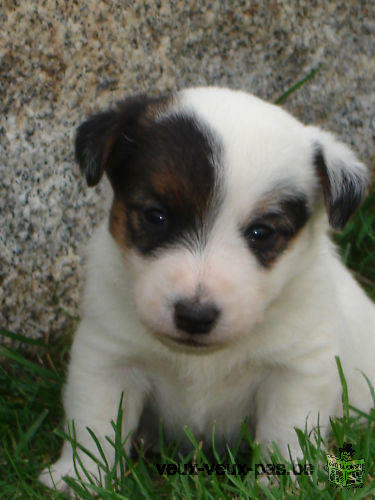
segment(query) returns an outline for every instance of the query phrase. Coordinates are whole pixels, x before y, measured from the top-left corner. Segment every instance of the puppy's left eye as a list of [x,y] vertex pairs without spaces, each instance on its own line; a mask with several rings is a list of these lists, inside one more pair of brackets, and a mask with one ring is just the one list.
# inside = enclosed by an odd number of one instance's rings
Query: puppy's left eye
[[268,242],[275,237],[276,231],[272,227],[265,225],[254,225],[247,229],[246,233],[249,240],[254,244],[263,243]]
[[273,248],[276,243],[278,238],[278,234],[276,230],[270,225],[256,223],[258,224],[253,224],[246,228],[243,232],[243,234],[248,243],[249,247],[250,247],[259,252],[268,250]]

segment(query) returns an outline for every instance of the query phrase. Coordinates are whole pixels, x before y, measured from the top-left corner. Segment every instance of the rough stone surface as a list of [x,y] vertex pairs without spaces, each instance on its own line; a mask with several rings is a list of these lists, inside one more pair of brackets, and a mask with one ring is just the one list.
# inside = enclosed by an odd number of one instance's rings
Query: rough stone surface
[[316,76],[287,99],[283,106],[305,122],[320,124],[354,146],[368,164],[373,160],[375,129],[375,10],[373,0],[326,1],[300,0],[182,2],[178,0],[125,2],[92,0],[40,1],[4,0],[0,14],[1,32],[0,123],[0,207],[2,219],[0,230],[0,324],[11,330],[34,337],[66,331],[79,313],[79,298],[82,281],[83,248],[93,229],[104,216],[109,190],[105,183],[93,190],[87,189],[73,160],[72,141],[75,128],[87,114],[132,93],[149,92],[154,94],[193,85],[213,84],[245,89],[272,101],[321,63],[322,67]]

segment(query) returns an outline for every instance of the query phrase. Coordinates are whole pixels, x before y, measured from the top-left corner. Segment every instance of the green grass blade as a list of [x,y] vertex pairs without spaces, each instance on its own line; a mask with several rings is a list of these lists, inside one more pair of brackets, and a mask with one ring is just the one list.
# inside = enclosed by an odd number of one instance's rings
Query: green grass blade
[[109,469],[109,465],[106,457],[102,447],[98,439],[92,430],[88,427],[86,427],[86,428],[94,442],[99,452],[102,459],[103,459],[103,463],[105,466],[108,471]]
[[294,85],[291,87],[278,98],[275,100],[275,104],[280,104],[284,102],[288,97],[302,86],[311,79],[319,72],[322,67],[322,64],[319,64],[317,67],[312,69],[305,77],[300,80]]
[[22,437],[17,446],[15,450],[15,455],[19,455],[19,453],[23,450],[24,450],[31,440],[33,438],[45,419],[49,412],[48,409],[44,409],[37,419],[35,420],[26,432]]
[[15,361],[21,365],[27,368],[34,373],[39,375],[43,377],[48,377],[53,378],[62,382],[63,379],[59,374],[50,370],[27,359],[17,352],[12,349],[5,346],[0,346],[0,352],[7,357]]
[[41,347],[47,348],[50,346],[44,342],[39,340],[26,337],[22,335],[17,334],[4,329],[0,329],[0,336],[3,336],[11,339],[14,340],[31,345],[35,345]]
[[335,358],[339,374],[342,387],[342,395],[343,411],[346,418],[349,418],[349,404],[348,389],[346,381],[340,360],[338,356],[335,356]]
[[372,385],[370,380],[365,373],[361,370],[360,370],[368,385],[372,397],[374,408],[375,406],[375,390],[373,385]]

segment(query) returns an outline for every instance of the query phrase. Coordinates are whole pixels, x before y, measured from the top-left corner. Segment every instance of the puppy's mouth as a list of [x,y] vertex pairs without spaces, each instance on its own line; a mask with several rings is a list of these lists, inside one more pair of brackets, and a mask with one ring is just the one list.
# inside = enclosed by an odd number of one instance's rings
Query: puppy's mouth
[[174,350],[189,352],[199,353],[203,353],[215,351],[221,349],[225,347],[225,343],[213,342],[209,342],[196,339],[186,338],[181,338],[173,337],[169,335],[157,335],[158,340]]
[[191,339],[181,339],[170,337],[168,337],[171,341],[178,344],[185,345],[193,347],[202,347],[209,346],[209,344],[198,341]]

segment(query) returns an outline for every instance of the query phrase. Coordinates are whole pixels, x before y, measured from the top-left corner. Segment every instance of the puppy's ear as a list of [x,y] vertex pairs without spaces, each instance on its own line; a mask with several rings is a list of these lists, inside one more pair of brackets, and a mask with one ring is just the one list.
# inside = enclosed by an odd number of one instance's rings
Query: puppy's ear
[[314,148],[314,162],[321,186],[323,190],[324,199],[330,224],[335,229],[342,230],[350,217],[359,204],[365,192],[367,177],[367,170],[364,164],[360,162],[354,153],[344,144],[336,140],[333,135],[316,127],[307,127],[312,137]]
[[75,140],[75,157],[80,167],[81,172],[85,175],[88,186],[95,186],[100,180],[103,174],[107,160],[116,141],[119,133],[118,118],[118,113],[112,109],[92,116],[78,127]]
[[111,156],[115,159],[116,151],[116,145],[121,145],[122,161],[128,162],[137,146],[137,139],[139,130],[143,130],[173,102],[172,96],[149,97],[144,94],[139,94],[118,103],[114,109],[98,113],[92,116],[78,127],[75,140],[75,157],[80,167],[81,171],[85,176],[89,186],[96,186],[106,170],[110,181],[113,174]]

